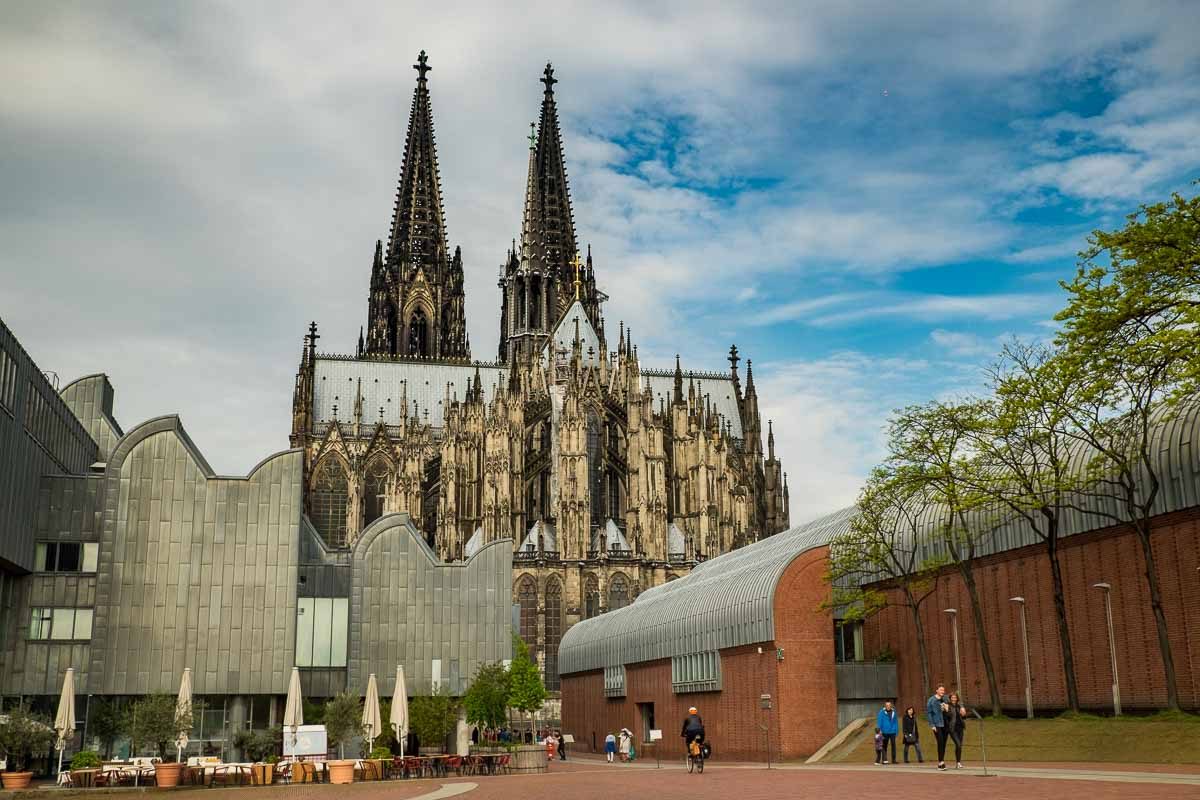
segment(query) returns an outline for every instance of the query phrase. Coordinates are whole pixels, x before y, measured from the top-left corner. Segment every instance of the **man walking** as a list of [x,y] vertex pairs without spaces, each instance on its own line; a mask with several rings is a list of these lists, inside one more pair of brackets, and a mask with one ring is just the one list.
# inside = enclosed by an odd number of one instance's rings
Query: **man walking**
[[946,770],[945,761],[945,755],[947,740],[946,716],[949,710],[949,706],[945,701],[945,689],[944,685],[939,685],[933,695],[928,699],[926,707],[926,716],[935,737],[937,745],[938,769],[942,771]]
[[888,749],[890,745],[890,762],[896,762],[896,739],[898,732],[898,718],[892,702],[888,699],[877,715],[877,727],[883,737],[883,764],[889,764],[888,755]]

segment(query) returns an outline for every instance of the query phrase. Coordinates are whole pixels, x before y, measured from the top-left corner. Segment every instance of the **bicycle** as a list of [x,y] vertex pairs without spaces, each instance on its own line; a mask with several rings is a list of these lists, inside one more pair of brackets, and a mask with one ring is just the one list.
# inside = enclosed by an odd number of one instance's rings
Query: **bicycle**
[[698,746],[696,756],[691,753],[691,743],[689,743],[688,752],[686,758],[687,771],[691,774],[694,770],[701,774],[704,772],[705,749],[702,744]]

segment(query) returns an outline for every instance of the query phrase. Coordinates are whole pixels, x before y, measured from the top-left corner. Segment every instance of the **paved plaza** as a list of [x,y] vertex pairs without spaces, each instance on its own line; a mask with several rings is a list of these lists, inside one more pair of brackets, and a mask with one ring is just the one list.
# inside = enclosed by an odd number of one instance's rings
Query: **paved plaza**
[[1001,775],[985,778],[979,768],[941,773],[930,768],[853,766],[786,767],[767,770],[760,766],[711,764],[703,775],[689,774],[678,764],[624,766],[584,760],[554,764],[548,774],[457,778],[358,784],[338,787],[324,785],[234,789],[185,790],[179,800],[228,800],[266,793],[266,800],[427,800],[456,796],[477,800],[491,800],[563,798],[573,800],[617,800],[627,798],[662,800],[772,800],[796,797],[826,798],[831,797],[935,796],[945,793],[966,794],[973,800],[984,800],[1019,797],[1023,800],[1107,800],[1194,798],[1200,795],[1200,772],[1197,768],[1136,765],[1126,767],[1006,766],[997,768]]

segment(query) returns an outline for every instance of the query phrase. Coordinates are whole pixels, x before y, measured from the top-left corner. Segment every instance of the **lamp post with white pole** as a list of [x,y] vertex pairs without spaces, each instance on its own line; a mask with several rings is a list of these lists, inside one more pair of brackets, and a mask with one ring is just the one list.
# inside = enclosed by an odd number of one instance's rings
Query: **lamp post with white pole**
[[1094,588],[1100,589],[1104,593],[1107,630],[1110,653],[1112,677],[1112,691],[1114,707],[1114,715],[1121,716],[1121,708],[1118,673],[1118,667],[1111,604],[1111,584],[1104,582],[1094,584]]
[[1019,605],[1020,611],[1021,628],[1024,652],[1025,678],[1025,694],[1027,718],[1033,719],[1033,710],[1031,684],[1031,673],[1028,636],[1026,618],[1025,598],[1021,596],[1010,598],[1010,601]]
[[959,642],[957,623],[957,608],[948,608],[943,611],[950,616],[952,623],[953,643],[954,649],[955,671],[956,689],[961,699],[963,695],[963,687],[961,677],[961,672]]

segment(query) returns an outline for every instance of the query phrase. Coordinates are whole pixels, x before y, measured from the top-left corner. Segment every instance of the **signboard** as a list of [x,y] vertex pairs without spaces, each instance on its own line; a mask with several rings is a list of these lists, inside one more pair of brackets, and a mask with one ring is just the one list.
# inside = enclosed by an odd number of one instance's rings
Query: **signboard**
[[563,734],[563,742],[566,744],[574,744],[575,740],[572,734]]
[[765,710],[770,710],[772,707],[771,695],[767,694],[762,694],[760,697],[760,707]]
[[328,749],[326,729],[324,725],[303,725],[298,727],[294,747],[292,734],[290,730],[285,728],[283,732],[283,755],[287,757],[304,756],[325,758]]
[[649,731],[649,737],[650,741],[659,741],[663,739],[662,730],[657,730],[653,729]]

